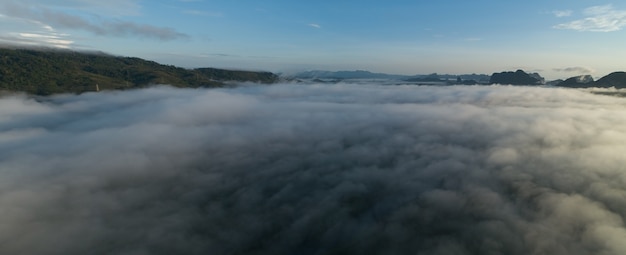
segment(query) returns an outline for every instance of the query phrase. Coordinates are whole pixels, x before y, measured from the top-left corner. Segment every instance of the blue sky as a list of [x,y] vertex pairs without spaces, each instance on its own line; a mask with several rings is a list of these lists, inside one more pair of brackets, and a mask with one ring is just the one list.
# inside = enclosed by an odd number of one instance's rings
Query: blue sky
[[563,78],[581,74],[591,74],[598,78],[613,71],[625,70],[626,48],[626,3],[619,1],[572,0],[489,1],[485,0],[391,1],[356,0],[352,1],[222,0],[55,0],[0,0],[0,42],[15,44],[32,44],[84,50],[98,50],[117,55],[142,57],[163,63],[187,67],[214,67],[289,72],[318,69],[327,70],[364,70],[402,74],[449,73],[488,73],[519,69],[537,72],[550,79]]

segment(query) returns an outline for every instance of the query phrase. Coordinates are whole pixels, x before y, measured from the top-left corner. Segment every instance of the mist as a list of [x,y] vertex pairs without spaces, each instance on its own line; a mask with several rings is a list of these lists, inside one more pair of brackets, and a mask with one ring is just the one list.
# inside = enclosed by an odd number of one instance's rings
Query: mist
[[502,86],[383,86],[367,84],[309,85],[282,84],[269,86],[249,85],[220,89],[180,89],[160,87],[139,90],[44,97],[5,95],[0,100],[0,254],[469,254],[626,254],[626,174],[626,100],[576,89]]

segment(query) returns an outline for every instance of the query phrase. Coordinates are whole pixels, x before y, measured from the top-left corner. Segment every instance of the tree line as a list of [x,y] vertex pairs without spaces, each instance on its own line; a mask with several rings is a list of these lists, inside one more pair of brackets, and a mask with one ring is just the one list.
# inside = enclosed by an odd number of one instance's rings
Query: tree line
[[56,93],[80,93],[99,90],[118,90],[139,88],[157,84],[166,84],[178,87],[219,87],[230,81],[246,81],[264,83],[272,83],[278,81],[278,76],[269,72],[237,71],[209,68],[187,69],[169,65],[163,65],[155,62],[133,57],[121,57],[100,53],[89,53],[64,50],[13,49],[0,49],[0,90],[19,91],[40,95],[48,95]]

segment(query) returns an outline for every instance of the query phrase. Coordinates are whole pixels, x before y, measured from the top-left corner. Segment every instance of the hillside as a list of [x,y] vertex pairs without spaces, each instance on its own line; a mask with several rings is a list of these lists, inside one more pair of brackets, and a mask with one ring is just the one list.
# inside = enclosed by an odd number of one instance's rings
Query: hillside
[[[607,75],[594,82],[588,75],[584,76],[579,76],[570,78],[558,84],[557,86],[565,87],[578,88],[582,88],[599,87],[603,88],[614,87],[619,89],[626,88],[626,72],[620,72],[614,72]],[[582,79],[584,81],[578,81]]]
[[70,51],[58,50],[16,49],[0,49],[0,90],[19,91],[41,95],[47,95],[57,93],[80,93],[90,91],[95,91],[97,86],[100,90],[113,90],[138,88],[156,84],[167,84],[178,87],[217,87],[222,86],[229,81],[247,81],[265,83],[272,83],[278,81],[278,76],[269,72],[235,71],[210,68],[188,69],[166,65],[138,58],[113,56],[100,53],[85,53]]
[[594,81],[592,76],[590,75],[582,75],[578,76],[572,77],[558,83],[557,86],[569,87],[576,88],[583,88],[587,87],[592,86],[594,85]]
[[610,74],[601,78],[594,83],[598,87],[609,87],[622,88],[626,88],[626,72],[614,72]]
[[543,78],[537,74],[531,74],[527,73],[522,70],[518,70],[514,72],[510,72],[493,73],[490,80],[489,84],[500,84],[521,85],[537,85],[542,83]]

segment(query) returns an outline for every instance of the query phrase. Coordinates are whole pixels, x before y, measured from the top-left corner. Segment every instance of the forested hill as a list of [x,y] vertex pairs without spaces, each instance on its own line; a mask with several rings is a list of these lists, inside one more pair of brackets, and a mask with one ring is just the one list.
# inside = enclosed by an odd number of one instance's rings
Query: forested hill
[[156,63],[138,58],[124,57],[118,57],[100,53],[88,53],[60,50],[14,49],[0,49],[0,90],[21,91],[41,95],[47,95],[55,93],[79,93],[98,90],[109,90],[138,88],[156,84],[167,84],[178,87],[219,87],[230,81],[246,81],[264,83],[272,83],[278,81],[278,76],[269,72],[235,71],[210,68],[188,69]]

